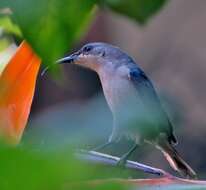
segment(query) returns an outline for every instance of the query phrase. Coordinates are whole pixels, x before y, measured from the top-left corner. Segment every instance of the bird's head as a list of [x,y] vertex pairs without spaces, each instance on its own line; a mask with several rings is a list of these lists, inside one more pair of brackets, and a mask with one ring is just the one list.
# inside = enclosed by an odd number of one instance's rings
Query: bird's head
[[128,61],[131,61],[131,58],[125,53],[117,47],[111,45],[106,43],[99,42],[95,42],[93,43],[89,43],[85,45],[79,50],[74,53],[59,60],[58,59],[58,63],[62,64],[63,63],[72,63],[83,66],[84,67],[89,68],[93,70],[98,72],[99,69],[106,66],[110,65],[110,67],[116,68],[122,64],[124,63],[128,63]]

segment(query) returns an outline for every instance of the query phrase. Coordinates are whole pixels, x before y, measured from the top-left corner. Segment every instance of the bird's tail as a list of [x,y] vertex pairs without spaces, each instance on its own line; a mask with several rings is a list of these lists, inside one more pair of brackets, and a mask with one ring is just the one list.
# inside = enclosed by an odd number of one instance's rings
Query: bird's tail
[[182,176],[189,178],[196,178],[196,174],[192,168],[183,160],[177,151],[174,147],[173,145],[166,141],[160,141],[157,146],[163,153],[168,162],[169,162],[170,166]]

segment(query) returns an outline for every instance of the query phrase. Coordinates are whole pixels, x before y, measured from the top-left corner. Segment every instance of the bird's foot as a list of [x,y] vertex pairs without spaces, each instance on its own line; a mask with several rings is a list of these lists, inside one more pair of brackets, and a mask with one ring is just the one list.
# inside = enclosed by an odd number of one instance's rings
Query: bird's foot
[[127,157],[124,156],[122,157],[118,160],[116,164],[118,167],[123,167],[121,168],[125,167],[127,161]]
[[135,144],[128,152],[121,157],[120,158],[117,163],[116,165],[118,166],[125,167],[128,157],[132,154],[137,147],[137,144]]
[[101,145],[99,145],[99,146],[92,149],[92,151],[99,151],[105,148],[109,145],[113,144],[113,142],[109,141]]

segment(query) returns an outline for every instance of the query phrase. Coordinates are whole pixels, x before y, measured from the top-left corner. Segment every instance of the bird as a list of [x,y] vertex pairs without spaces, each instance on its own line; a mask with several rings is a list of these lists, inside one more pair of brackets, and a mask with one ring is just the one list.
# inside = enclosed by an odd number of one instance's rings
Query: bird
[[118,163],[120,165],[124,165],[128,157],[136,150],[138,146],[144,143],[149,143],[161,151],[172,168],[182,176],[189,178],[195,178],[196,174],[192,168],[181,158],[175,147],[177,143],[177,140],[173,130],[173,126],[167,114],[162,105],[159,97],[155,89],[154,85],[149,78],[132,57],[118,47],[104,42],[92,42],[84,45],[77,51],[69,55],[62,58],[57,61],[58,64],[71,63],[95,71],[99,76],[103,90],[104,95],[113,116],[113,123],[112,132],[106,143],[98,147],[97,150],[104,148],[110,144],[117,142],[123,137],[129,138],[134,144],[120,159]]

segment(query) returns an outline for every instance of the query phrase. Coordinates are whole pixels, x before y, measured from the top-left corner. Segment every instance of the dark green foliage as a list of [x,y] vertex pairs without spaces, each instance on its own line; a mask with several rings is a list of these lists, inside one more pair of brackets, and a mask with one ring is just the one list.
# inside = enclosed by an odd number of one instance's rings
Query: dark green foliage
[[10,0],[8,4],[11,9],[13,13],[12,18],[20,28],[22,32],[23,36],[31,45],[43,60],[43,62],[48,64],[52,63],[62,56],[71,46],[74,41],[78,36],[85,24],[91,13],[94,3],[95,2],[91,0],[87,1],[75,0],[76,1],[70,0],[34,0]]
[[98,169],[92,166],[87,165],[80,162],[72,156],[73,154],[70,148],[68,152],[68,147],[63,147],[60,149],[52,152],[45,149],[35,149],[32,147],[27,147],[23,146],[14,148],[0,145],[0,155],[1,153],[0,162],[1,173],[0,178],[0,190],[12,190],[16,189],[27,190],[33,190],[42,189],[49,190],[74,189],[78,190],[95,189],[108,189],[106,190],[113,189],[111,190],[120,189],[126,189],[126,187],[120,184],[116,184],[110,183],[95,185],[91,185],[93,179],[101,178],[106,176],[106,174],[102,174],[101,168]]
[[126,0],[105,0],[106,4],[113,10],[119,13],[127,16],[135,20],[139,23],[142,24],[146,23],[149,18],[154,14],[165,4],[167,0]]
[[[0,3],[0,8],[8,7],[12,10],[11,18],[19,27],[23,35],[22,37],[28,41],[37,53],[47,65],[53,63],[70,49],[75,40],[78,39],[88,25],[90,19],[93,14],[95,8],[96,0],[86,0],[88,1],[76,0],[37,0],[2,0]],[[148,19],[150,17],[160,9],[166,0],[127,0],[129,1],[121,0],[107,0],[103,1],[97,1],[101,8],[102,3],[117,12],[134,19],[141,24],[145,23]]]

